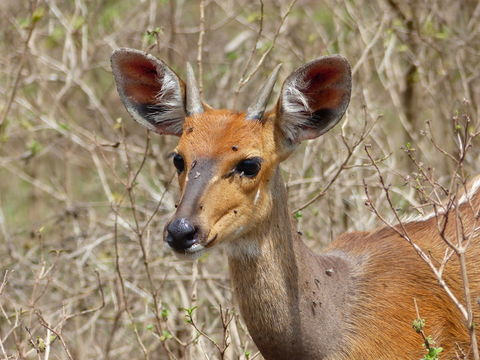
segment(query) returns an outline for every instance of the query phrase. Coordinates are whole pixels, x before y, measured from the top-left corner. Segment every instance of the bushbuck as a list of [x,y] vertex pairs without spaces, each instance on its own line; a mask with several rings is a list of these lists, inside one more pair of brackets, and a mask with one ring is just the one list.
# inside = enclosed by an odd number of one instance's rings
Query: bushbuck
[[[278,165],[289,156],[301,141],[315,138],[325,133],[340,121],[349,104],[351,91],[351,69],[346,59],[338,55],[318,58],[302,66],[288,76],[283,84],[277,104],[270,112],[265,110],[280,68],[276,67],[259,92],[254,103],[244,112],[214,109],[203,103],[191,66],[187,65],[186,83],[162,61],[141,51],[123,48],[114,51],[111,59],[113,72],[120,97],[132,117],[152,132],[180,137],[173,154],[173,163],[178,174],[181,196],[175,213],[164,229],[164,241],[174,252],[194,258],[205,251],[222,244],[227,253],[231,279],[242,316],[257,347],[266,359],[373,359],[419,359],[425,352],[420,335],[412,329],[412,321],[417,317],[414,300],[427,324],[426,331],[443,349],[442,358],[451,359],[460,348],[468,351],[471,342],[465,320],[440,285],[430,269],[406,240],[390,227],[344,234],[334,241],[320,254],[313,253],[299,237],[287,206],[287,193]],[[478,217],[480,178],[467,189],[457,210],[446,215],[447,223],[444,235],[454,238],[457,231],[455,217],[460,211],[464,229],[472,238],[466,262],[475,319],[480,317],[480,249]],[[403,224],[411,239],[434,259],[443,259],[446,245],[439,233],[435,215]],[[458,257],[454,255],[445,266],[443,278],[457,298],[465,300]]]

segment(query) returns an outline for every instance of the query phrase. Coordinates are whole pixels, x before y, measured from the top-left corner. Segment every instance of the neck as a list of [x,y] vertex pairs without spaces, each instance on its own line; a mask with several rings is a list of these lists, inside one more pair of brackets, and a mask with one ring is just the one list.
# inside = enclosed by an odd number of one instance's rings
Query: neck
[[234,245],[235,249],[229,252],[229,261],[231,276],[239,306],[253,340],[266,359],[309,358],[324,359],[339,346],[344,325],[346,294],[349,287],[349,265],[345,258],[338,254],[315,255],[305,245],[295,232],[287,206],[287,193],[278,170],[272,185],[272,209],[270,217],[257,226],[247,238],[237,240],[244,245]]

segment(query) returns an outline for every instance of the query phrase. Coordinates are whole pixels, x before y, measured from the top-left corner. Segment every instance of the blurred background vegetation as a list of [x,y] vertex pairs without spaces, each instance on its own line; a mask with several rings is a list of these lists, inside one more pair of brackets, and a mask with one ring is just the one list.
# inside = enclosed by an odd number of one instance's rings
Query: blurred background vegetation
[[[294,215],[308,245],[318,250],[344,231],[371,229],[381,224],[365,205],[364,180],[379,207],[389,216],[384,197],[363,146],[369,144],[388,184],[392,184],[395,205],[404,216],[426,213],[415,187],[423,181],[404,151],[414,151],[416,159],[434,173],[439,182],[447,183],[455,164],[432,144],[432,136],[445,150],[454,153],[458,147],[458,132],[476,123],[480,109],[480,4],[475,0],[402,1],[398,0],[265,0],[261,1],[219,0],[190,1],[182,0],[1,0],[0,5],[0,250],[2,283],[0,287],[0,358],[5,359],[261,359],[236,309],[229,282],[226,258],[222,251],[215,251],[194,262],[180,261],[162,247],[162,228],[173,209],[178,190],[168,155],[177,139],[149,135],[128,116],[116,93],[109,62],[111,51],[121,46],[142,49],[166,61],[180,74],[185,74],[185,61],[191,61],[201,79],[205,101],[217,108],[246,109],[260,83],[277,63],[282,62],[281,80],[305,62],[322,55],[340,53],[351,61],[354,80],[351,104],[342,124],[319,140],[306,143],[283,166],[292,209],[299,208],[320,192],[319,200]],[[352,145],[360,135],[365,124],[376,125],[345,165],[327,193],[321,191],[337,172],[348,153],[340,134]],[[466,178],[480,172],[478,140],[464,162],[463,174]]]

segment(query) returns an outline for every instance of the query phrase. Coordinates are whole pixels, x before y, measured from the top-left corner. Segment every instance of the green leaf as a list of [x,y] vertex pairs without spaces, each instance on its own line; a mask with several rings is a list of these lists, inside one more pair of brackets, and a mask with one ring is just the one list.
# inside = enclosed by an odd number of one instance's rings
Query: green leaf
[[37,341],[37,347],[39,352],[44,352],[46,349],[46,344],[43,338],[37,336],[36,343]]
[[191,308],[186,308],[184,309],[190,317],[191,316],[192,316],[194,311],[199,307],[197,306],[195,306]]
[[32,140],[28,146],[28,150],[30,151],[32,155],[35,155],[43,149],[43,147],[38,141],[34,140]]
[[172,338],[173,337],[171,333],[169,331],[165,330],[163,330],[161,335],[160,338],[161,341],[165,341]]
[[186,312],[185,317],[185,322],[191,324],[193,323],[193,313],[198,307],[199,306],[195,306],[191,308],[184,308],[182,309]]
[[440,360],[440,354],[443,350],[443,348],[439,347],[431,347],[428,351],[428,353],[420,360]]
[[417,333],[420,333],[423,329],[425,325],[425,320],[420,318],[418,318],[413,321],[412,326]]
[[61,129],[68,131],[70,130],[70,126],[69,125],[65,123],[59,122],[58,124]]
[[161,312],[161,316],[163,320],[168,320],[168,315],[169,317],[170,312],[168,308],[162,308]]
[[261,14],[257,12],[253,12],[248,15],[246,19],[248,23],[249,22],[252,23],[257,21],[260,20]]
[[227,59],[232,60],[236,60],[238,58],[238,54],[234,51],[231,51],[226,54]]
[[85,23],[86,21],[85,17],[81,16],[78,16],[74,18],[73,23],[73,29],[76,31],[80,29]]
[[162,29],[159,27],[155,27],[155,28],[150,30],[146,30],[144,36],[146,41],[148,45],[151,45],[155,43],[159,35],[163,33]]
[[28,18],[24,18],[19,20],[19,24],[20,28],[25,29],[29,27],[31,22],[30,21]]
[[45,9],[42,7],[37,7],[32,14],[31,19],[31,23],[32,25],[36,23],[42,19],[44,17],[45,13]]

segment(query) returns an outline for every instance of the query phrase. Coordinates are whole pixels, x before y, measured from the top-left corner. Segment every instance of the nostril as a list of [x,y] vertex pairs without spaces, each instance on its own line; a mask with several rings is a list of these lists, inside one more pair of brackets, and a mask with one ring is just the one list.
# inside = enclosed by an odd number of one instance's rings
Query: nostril
[[167,235],[166,240],[169,245],[173,248],[179,250],[184,250],[188,248],[194,244],[198,241],[198,227],[195,226],[185,218],[182,218],[173,220],[167,227]]
[[197,232],[197,228],[195,227],[194,226],[193,230],[188,232],[185,236],[186,239],[189,240],[193,240],[196,236]]

